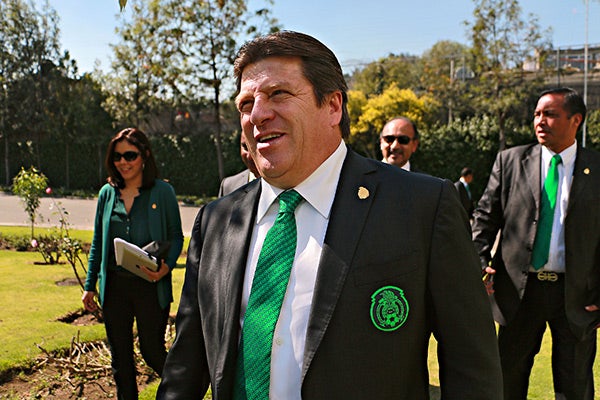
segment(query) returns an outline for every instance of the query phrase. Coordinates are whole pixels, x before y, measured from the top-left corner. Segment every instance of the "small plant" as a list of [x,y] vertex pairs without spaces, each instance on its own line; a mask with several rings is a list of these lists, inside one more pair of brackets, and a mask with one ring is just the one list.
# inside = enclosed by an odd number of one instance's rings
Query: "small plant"
[[25,210],[29,217],[31,224],[31,239],[34,239],[34,227],[37,210],[40,204],[40,199],[48,183],[47,177],[32,166],[27,171],[22,167],[19,173],[13,178],[13,193],[21,198],[24,204]]
[[[68,211],[63,207],[61,202],[57,202],[53,197],[51,197],[52,203],[49,209],[54,210],[53,214],[58,215],[59,226],[53,229],[49,235],[40,237],[31,241],[31,246],[39,251],[47,264],[54,264],[58,263],[61,256],[64,256],[67,261],[71,266],[81,288],[84,289],[84,279],[87,274],[87,270],[84,262],[82,256],[85,252],[81,243],[77,240],[71,237],[69,232]],[[50,197],[53,193],[52,187],[47,187],[44,192]]]
[[60,245],[61,239],[60,235],[54,232],[50,232],[49,234],[45,235],[41,235],[34,239],[31,240],[31,247],[42,255],[45,264],[58,264],[61,254]]

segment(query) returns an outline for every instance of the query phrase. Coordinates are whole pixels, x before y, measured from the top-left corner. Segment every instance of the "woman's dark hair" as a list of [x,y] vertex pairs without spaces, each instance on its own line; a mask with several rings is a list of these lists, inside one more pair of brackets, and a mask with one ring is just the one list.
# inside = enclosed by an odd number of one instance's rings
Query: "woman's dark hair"
[[158,177],[158,169],[152,152],[150,143],[147,137],[141,130],[134,128],[125,128],[117,133],[111,140],[107,149],[105,161],[105,166],[108,172],[108,183],[121,189],[125,187],[125,183],[121,175],[118,171],[113,160],[113,155],[115,151],[115,147],[118,142],[125,141],[134,146],[139,150],[143,161],[142,181],[142,185],[140,189],[145,189],[150,188],[154,185],[155,181]]
[[325,100],[325,96],[339,90],[342,94],[342,116],[339,124],[343,138],[349,137],[350,131],[350,120],[347,108],[347,87],[340,64],[332,51],[319,41],[311,36],[302,33],[290,31],[281,31],[257,38],[244,44],[239,51],[234,62],[234,74],[235,75],[238,93],[241,86],[242,73],[245,67],[269,57],[277,56],[290,57],[297,57],[301,59],[304,77],[311,83],[317,100],[318,106],[322,106]]

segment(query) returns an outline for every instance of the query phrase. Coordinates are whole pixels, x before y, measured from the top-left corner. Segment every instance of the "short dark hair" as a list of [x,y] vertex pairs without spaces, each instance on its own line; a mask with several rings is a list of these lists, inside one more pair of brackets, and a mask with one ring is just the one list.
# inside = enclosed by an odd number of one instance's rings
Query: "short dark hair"
[[561,87],[559,88],[555,88],[543,91],[538,98],[540,98],[546,95],[553,95],[555,94],[562,95],[564,99],[563,106],[564,110],[567,111],[569,118],[576,114],[582,114],[582,120],[577,129],[579,130],[586,118],[587,108],[583,98],[578,92],[571,88],[567,87]]
[[108,173],[107,182],[112,185],[121,189],[125,187],[125,182],[115,166],[113,159],[113,155],[115,151],[115,147],[118,142],[125,141],[134,146],[139,150],[144,163],[142,178],[142,185],[140,189],[147,189],[152,187],[158,177],[158,169],[152,152],[150,143],[146,135],[140,130],[136,128],[126,128],[116,133],[108,145],[105,161],[105,166]]
[[304,77],[312,84],[318,106],[322,106],[326,95],[339,90],[342,94],[342,117],[339,124],[343,138],[349,137],[350,131],[350,120],[347,108],[348,99],[347,94],[348,88],[343,75],[342,69],[334,53],[322,43],[313,37],[302,33],[290,31],[282,31],[259,37],[244,44],[238,52],[234,64],[234,73],[238,94],[241,87],[242,71],[249,65],[257,62],[268,57],[278,56],[285,57],[297,57],[301,59]]
[[[402,116],[398,117],[395,117],[389,120],[384,126],[384,128],[391,122],[397,120],[402,120],[408,123],[412,126],[414,132],[414,136],[413,139],[419,139],[419,132],[415,123],[410,118]],[[384,136],[383,135],[383,128],[380,133],[380,137]]]
[[464,167],[461,171],[460,176],[463,177],[468,176],[473,174],[473,170],[472,169],[468,167]]

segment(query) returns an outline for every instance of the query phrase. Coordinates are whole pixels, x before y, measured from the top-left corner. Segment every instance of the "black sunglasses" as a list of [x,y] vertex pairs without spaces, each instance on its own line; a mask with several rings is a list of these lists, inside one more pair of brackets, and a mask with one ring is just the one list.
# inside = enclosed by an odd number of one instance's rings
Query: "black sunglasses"
[[140,154],[139,152],[133,151],[127,151],[123,153],[115,152],[113,154],[113,162],[119,162],[124,157],[125,161],[130,162],[136,160]]
[[393,135],[385,135],[387,136],[382,136],[386,143],[390,145],[396,140],[397,140],[399,144],[404,145],[408,144],[412,139],[411,137],[404,135],[395,136]]

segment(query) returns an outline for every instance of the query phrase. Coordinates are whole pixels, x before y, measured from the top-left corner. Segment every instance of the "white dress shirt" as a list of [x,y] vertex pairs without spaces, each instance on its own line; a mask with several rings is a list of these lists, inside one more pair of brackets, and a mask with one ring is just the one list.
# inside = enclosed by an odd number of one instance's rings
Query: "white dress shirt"
[[[410,166],[410,160],[408,160],[405,164],[400,167],[402,169],[407,171],[411,171]],[[389,163],[386,158],[383,158],[381,161],[384,163],[389,164]]]
[[[340,145],[330,157],[304,181],[294,188],[303,198],[295,211],[297,227],[297,248],[286,292],[274,334],[271,361],[270,390],[270,399],[293,400],[301,400],[300,389],[301,385],[306,333],[318,268],[331,210],[343,162],[347,153],[345,142],[340,141]],[[283,190],[270,185],[263,179],[261,183],[261,193],[246,266],[243,289],[240,319],[242,327],[257,263],[266,234],[273,224],[279,209],[279,205],[276,198]]]
[[[565,254],[564,225],[569,199],[569,194],[572,182],[574,166],[576,156],[577,142],[559,153],[563,162],[558,165],[559,180],[557,192],[557,199],[554,216],[550,244],[548,262],[540,269],[546,271],[552,271],[561,273],[565,272]],[[543,186],[549,169],[551,158],[556,154],[543,145],[542,148],[541,183],[541,189],[543,192]]]

